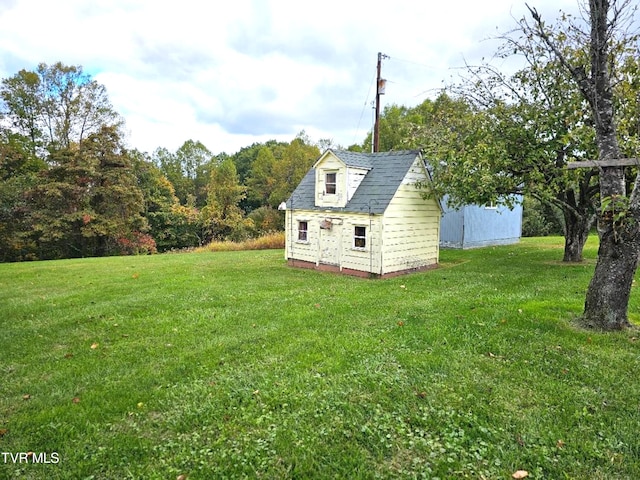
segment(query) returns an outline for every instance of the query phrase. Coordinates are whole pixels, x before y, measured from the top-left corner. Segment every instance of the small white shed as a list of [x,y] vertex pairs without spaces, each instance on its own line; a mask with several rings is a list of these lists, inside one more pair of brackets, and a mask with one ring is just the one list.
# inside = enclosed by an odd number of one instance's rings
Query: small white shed
[[425,199],[418,186],[431,180],[419,150],[372,153],[360,153],[329,149],[323,153],[298,186],[286,203],[286,233],[285,256],[291,266],[334,271],[361,276],[390,276],[432,267],[438,264],[441,205],[436,199]]

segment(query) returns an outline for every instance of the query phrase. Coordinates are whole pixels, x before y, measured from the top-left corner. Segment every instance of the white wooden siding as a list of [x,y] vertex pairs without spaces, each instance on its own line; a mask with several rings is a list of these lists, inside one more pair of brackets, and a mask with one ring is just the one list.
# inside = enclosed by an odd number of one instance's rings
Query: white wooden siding
[[[346,168],[345,164],[333,155],[328,155],[316,165],[315,194],[315,205],[320,207],[324,206],[339,207],[344,207],[347,202],[347,181]],[[336,194],[326,194],[325,175],[329,172],[336,172]]]
[[[381,216],[376,215],[356,214],[351,214],[345,217],[345,227],[343,230],[343,253],[341,267],[356,270],[381,274],[381,249],[382,243],[381,220]],[[354,248],[355,226],[362,226],[366,227],[366,247],[363,249]]]
[[385,213],[383,223],[384,241],[382,253],[384,274],[412,268],[417,268],[437,263],[439,256],[439,234],[441,210],[437,201],[433,199],[423,199],[420,190],[415,187],[416,181],[425,181],[426,173],[420,162],[416,161],[409,171],[395,195]]
[[366,169],[358,169],[351,167],[347,169],[347,201],[351,200],[355,192],[366,175],[367,171]]
[[[333,222],[333,229],[340,232],[339,236],[338,259],[337,264],[341,269],[345,268],[368,272],[381,273],[381,217],[364,214],[336,213],[328,213],[313,211],[286,211],[286,228],[285,257],[314,263],[317,265],[330,257],[329,253],[324,250],[327,246],[323,242],[321,223],[326,220]],[[366,226],[366,249],[354,249],[355,226]],[[297,241],[297,230],[299,221],[308,221],[308,242]]]

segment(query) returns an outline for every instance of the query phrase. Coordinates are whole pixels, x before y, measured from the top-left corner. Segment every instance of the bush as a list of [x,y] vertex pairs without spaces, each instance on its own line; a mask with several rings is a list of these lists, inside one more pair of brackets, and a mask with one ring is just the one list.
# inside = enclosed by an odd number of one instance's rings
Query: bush
[[263,206],[253,211],[247,216],[254,222],[254,229],[256,236],[260,236],[272,232],[284,230],[284,213],[269,206]]
[[525,197],[523,205],[522,234],[523,237],[534,237],[554,235],[563,235],[563,227],[560,219],[561,213],[559,209],[543,204],[539,201],[531,197]]
[[157,253],[156,241],[149,234],[138,232],[134,232],[127,237],[120,237],[116,241],[120,249],[120,253],[128,255],[144,255]]

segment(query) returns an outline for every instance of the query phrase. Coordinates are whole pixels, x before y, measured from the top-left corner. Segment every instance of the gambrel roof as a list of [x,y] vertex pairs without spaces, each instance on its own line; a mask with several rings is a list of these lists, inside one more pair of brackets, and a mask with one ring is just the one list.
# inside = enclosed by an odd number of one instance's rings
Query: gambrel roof
[[[385,211],[412,165],[420,155],[420,150],[412,150],[370,153],[364,153],[339,150],[329,150],[334,155],[348,167],[352,167],[369,170],[351,198],[344,207],[315,206],[316,170],[314,165],[307,173],[286,203],[288,209],[302,210],[341,211],[347,212],[380,214]],[[319,158],[321,159],[328,153],[326,152]]]

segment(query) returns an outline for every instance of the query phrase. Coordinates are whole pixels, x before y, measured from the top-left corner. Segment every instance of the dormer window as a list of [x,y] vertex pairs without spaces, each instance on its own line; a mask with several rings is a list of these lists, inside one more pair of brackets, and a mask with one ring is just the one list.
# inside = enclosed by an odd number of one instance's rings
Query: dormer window
[[335,172],[327,172],[325,175],[325,194],[336,194],[337,184],[337,173]]

